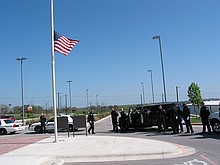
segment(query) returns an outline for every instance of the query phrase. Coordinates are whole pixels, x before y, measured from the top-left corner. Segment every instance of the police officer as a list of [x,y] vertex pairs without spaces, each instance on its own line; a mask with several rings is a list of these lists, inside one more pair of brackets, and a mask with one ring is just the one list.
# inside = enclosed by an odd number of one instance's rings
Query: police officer
[[[179,106],[176,106],[178,110],[177,112],[178,120],[177,118],[178,122],[178,125],[177,132],[181,133],[183,133],[183,129],[182,118],[182,111]],[[179,131],[180,128],[180,132]],[[176,105],[177,105],[177,104],[176,103]]]
[[161,129],[161,123],[162,123],[164,130],[165,133],[166,131],[166,125],[165,118],[166,112],[163,108],[162,105],[159,105],[159,109],[158,120],[158,129],[160,133]]
[[202,122],[203,127],[202,134],[204,134],[206,130],[206,126],[207,126],[208,132],[208,134],[211,134],[211,130],[209,122],[209,117],[210,113],[208,107],[205,106],[204,102],[201,102],[200,115]]
[[124,130],[128,129],[128,126],[127,123],[128,125],[127,120],[127,115],[125,113],[123,108],[121,108],[119,120],[119,127],[121,128],[121,132],[126,131]]
[[113,132],[118,132],[118,125],[117,121],[118,113],[114,110],[116,109],[112,108],[111,115],[113,128]]
[[178,124],[178,111],[177,104],[175,103],[173,103],[173,106],[170,110],[170,115],[171,125],[173,132],[173,134],[178,134],[179,133],[178,130],[179,125]]
[[[187,103],[183,103],[183,109],[182,116],[186,125],[187,132],[185,133],[190,133],[191,130],[191,133],[194,133],[190,120],[190,110],[186,104]],[[190,128],[190,132],[189,130]]]
[[40,117],[41,129],[41,133],[46,133],[46,128],[45,123],[46,125],[46,118],[44,114],[42,112]]
[[90,133],[91,129],[92,130],[92,134],[95,134],[94,129],[94,121],[95,121],[93,112],[95,111],[93,110],[91,110],[88,115],[88,117],[87,121],[89,122],[90,126],[88,130],[89,135]]

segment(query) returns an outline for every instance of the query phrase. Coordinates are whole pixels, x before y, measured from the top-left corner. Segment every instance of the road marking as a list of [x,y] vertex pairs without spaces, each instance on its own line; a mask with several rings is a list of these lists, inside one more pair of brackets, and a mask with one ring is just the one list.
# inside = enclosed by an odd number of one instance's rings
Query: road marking
[[[192,160],[188,161],[182,163],[184,164],[173,164],[176,165],[199,165],[199,164],[203,165],[207,165],[209,164],[203,161],[197,160],[199,159],[193,159],[195,160]],[[216,165],[216,164],[215,163],[215,165]]]
[[211,164],[214,165],[218,165],[218,164],[214,162],[207,157],[203,155],[200,155],[200,156]]

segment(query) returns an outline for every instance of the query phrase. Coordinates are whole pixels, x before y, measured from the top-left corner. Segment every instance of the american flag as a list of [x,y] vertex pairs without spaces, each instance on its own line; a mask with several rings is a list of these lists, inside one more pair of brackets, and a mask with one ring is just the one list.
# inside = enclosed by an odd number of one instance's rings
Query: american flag
[[57,52],[58,52],[66,56],[69,54],[72,49],[79,41],[80,40],[73,40],[69,38],[67,38],[64,36],[63,36],[56,32],[54,32],[54,51]]

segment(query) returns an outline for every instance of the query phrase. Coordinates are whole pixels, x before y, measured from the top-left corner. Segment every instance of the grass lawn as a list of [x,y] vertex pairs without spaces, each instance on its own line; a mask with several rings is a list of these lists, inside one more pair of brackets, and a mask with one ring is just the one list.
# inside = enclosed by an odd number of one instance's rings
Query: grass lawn
[[190,119],[192,124],[195,123],[201,123],[201,118],[199,117],[194,117]]

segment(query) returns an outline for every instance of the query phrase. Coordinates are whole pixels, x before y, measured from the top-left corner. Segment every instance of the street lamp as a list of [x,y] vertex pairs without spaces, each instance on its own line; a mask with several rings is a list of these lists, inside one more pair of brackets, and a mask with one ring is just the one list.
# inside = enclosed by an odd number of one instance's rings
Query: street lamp
[[87,108],[89,108],[89,107],[88,94],[89,89],[86,89],[87,102]]
[[23,60],[27,60],[28,59],[23,57],[21,58],[20,58],[15,59],[21,62],[21,86],[22,100],[22,120],[23,126],[25,124],[24,121],[24,90],[23,75]]
[[141,106],[143,104],[142,97],[142,93],[140,96]]
[[73,81],[70,80],[66,82],[69,84],[69,98],[70,110],[71,108],[71,88],[70,83]]
[[62,94],[58,92],[57,95],[57,106],[59,110],[60,108],[60,94]]
[[96,94],[96,103],[98,109],[98,94]]
[[163,81],[164,95],[165,102],[167,102],[166,95],[166,89],[165,82],[164,69],[163,62],[162,49],[160,36],[155,36],[151,39],[158,39],[159,40],[160,52],[161,60],[162,74]]
[[144,91],[144,83],[143,82],[139,83],[142,85],[143,99],[143,104],[145,104],[145,100]]
[[153,102],[154,104],[154,92],[153,81],[152,74],[152,70],[148,70],[149,73],[150,71],[151,84],[152,92],[152,96]]
[[164,103],[164,94],[162,93],[161,95],[162,103]]
[[179,93],[178,88],[180,88],[180,86],[176,86],[176,92],[177,104],[179,101]]
[[11,112],[11,108],[12,104],[8,104],[9,108],[10,113]]
[[65,95],[65,106],[66,116],[67,114],[67,106],[68,108],[67,103],[67,95]]

